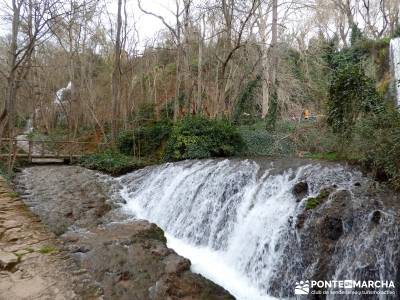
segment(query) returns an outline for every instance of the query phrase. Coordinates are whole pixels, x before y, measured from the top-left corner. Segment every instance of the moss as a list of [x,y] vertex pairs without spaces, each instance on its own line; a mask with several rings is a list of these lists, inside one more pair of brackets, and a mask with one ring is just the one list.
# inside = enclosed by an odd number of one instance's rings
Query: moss
[[306,200],[306,206],[305,204],[306,209],[313,209],[317,207],[320,204],[329,196],[329,192],[327,190],[323,190],[315,197],[311,197]]
[[17,198],[18,197],[18,193],[14,192],[10,192],[9,194],[8,192],[8,196],[10,196],[12,198]]
[[377,84],[377,91],[383,98],[388,91],[390,87],[391,81],[391,77],[389,73],[387,71],[384,75],[384,76]]
[[155,225],[150,228],[150,229],[142,231],[135,235],[136,238],[141,239],[151,239],[160,241],[166,244],[167,240],[162,229]]
[[39,249],[38,252],[42,254],[50,254],[59,252],[59,251],[56,247],[49,245],[45,246],[44,246]]

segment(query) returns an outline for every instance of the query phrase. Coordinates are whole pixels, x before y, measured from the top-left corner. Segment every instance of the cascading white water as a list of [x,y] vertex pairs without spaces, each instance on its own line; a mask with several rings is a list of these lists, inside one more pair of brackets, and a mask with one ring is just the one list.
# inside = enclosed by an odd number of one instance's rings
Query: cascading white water
[[71,91],[72,87],[72,82],[70,81],[67,85],[67,86],[62,88],[57,91],[55,96],[54,99],[54,104],[57,105],[62,105],[65,100],[64,97],[66,92]]
[[395,38],[390,41],[390,54],[392,67],[392,71],[394,79],[394,88],[397,101],[396,102],[397,107],[400,107],[400,37],[396,38]]
[[236,297],[243,300],[271,299],[267,294],[271,287],[271,279],[275,274],[287,243],[287,232],[293,227],[292,220],[298,210],[304,206],[304,202],[297,203],[292,194],[292,189],[295,183],[306,178],[309,184],[311,194],[317,194],[321,187],[334,183],[343,189],[353,185],[353,174],[346,171],[340,166],[327,168],[316,165],[308,165],[287,169],[276,170],[273,163],[263,168],[254,161],[244,160],[209,160],[207,161],[189,161],[148,168],[120,177],[119,181],[123,188],[121,194],[127,202],[125,209],[139,218],[147,219],[157,224],[165,230],[169,246],[192,261],[192,270],[198,272],[224,287]]

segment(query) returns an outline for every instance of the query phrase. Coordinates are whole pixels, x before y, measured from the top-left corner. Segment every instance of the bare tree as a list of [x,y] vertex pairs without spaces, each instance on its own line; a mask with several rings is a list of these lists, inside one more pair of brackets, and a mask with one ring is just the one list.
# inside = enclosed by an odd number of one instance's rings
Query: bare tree
[[121,39],[122,17],[122,0],[118,0],[117,24],[116,29],[117,27],[116,36],[115,46],[114,61],[114,66],[112,78],[112,127],[111,125],[112,130],[111,134],[112,138],[112,142],[115,143],[117,136],[117,131],[118,105],[120,101],[120,93],[121,71]]

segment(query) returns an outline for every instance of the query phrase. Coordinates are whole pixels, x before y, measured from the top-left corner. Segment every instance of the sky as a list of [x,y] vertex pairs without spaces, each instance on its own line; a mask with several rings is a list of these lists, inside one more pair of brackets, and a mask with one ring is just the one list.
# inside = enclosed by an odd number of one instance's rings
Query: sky
[[[139,8],[137,4],[137,0],[127,0],[127,4],[126,4],[128,16],[128,23],[132,23],[132,17],[136,23],[136,27],[138,31],[139,39],[139,47],[143,47],[148,41],[155,37],[156,34],[165,27],[159,19],[153,16],[148,15],[142,12]],[[169,11],[174,9],[175,5],[175,0],[141,0],[142,6],[145,10],[155,13],[162,16],[169,22],[173,23],[173,14]],[[108,10],[114,15],[116,16],[117,12],[117,0],[108,0],[107,5]]]
[[[137,0],[126,0],[126,6],[128,17],[128,23],[131,24],[135,21],[139,36],[139,46],[143,47],[149,39],[154,38],[157,32],[164,28],[162,22],[155,17],[144,14],[139,8],[137,4]],[[169,10],[173,9],[175,5],[175,0],[141,0],[142,6],[145,9],[163,16],[167,21],[172,22],[173,20],[173,15]],[[117,0],[100,0],[106,3],[107,10],[113,18],[112,21],[116,21],[117,8],[118,2]],[[10,22],[3,19],[0,22],[0,34],[2,35],[10,30]],[[7,4],[10,8],[10,0],[0,0],[0,15],[2,16],[8,11]]]

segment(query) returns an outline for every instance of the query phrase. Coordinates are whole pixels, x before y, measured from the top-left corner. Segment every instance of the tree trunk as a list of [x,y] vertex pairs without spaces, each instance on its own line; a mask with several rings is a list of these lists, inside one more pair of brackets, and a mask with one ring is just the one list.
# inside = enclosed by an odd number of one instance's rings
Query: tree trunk
[[114,68],[112,76],[112,116],[111,125],[112,133],[111,131],[112,139],[112,143],[115,144],[118,132],[117,123],[119,99],[120,97],[120,75],[121,77],[120,71],[121,49],[121,37],[122,17],[121,12],[122,4],[122,0],[118,0],[117,26],[115,49]]
[[272,22],[271,35],[272,33],[271,41],[271,45],[270,54],[271,58],[270,73],[270,85],[269,89],[272,93],[271,94],[271,102],[268,109],[268,113],[267,128],[274,130],[276,122],[277,117],[278,103],[278,96],[277,89],[278,91],[277,72],[278,61],[277,44],[278,34],[277,30],[278,22],[278,0],[273,0],[272,5]]
[[[196,108],[195,106],[196,113],[198,113],[202,111],[202,88],[203,90],[202,81],[202,77],[203,75],[202,70],[203,50],[203,45],[204,39],[203,30],[200,24],[199,40],[198,41],[199,46],[198,47],[198,68],[197,89],[197,95]],[[202,19],[204,25],[204,16]]]
[[261,113],[262,118],[265,118],[268,112],[269,106],[269,62],[267,42],[268,42],[267,35],[267,27],[266,16],[263,15],[262,6],[260,2],[259,11],[259,27],[262,45],[261,46],[262,55],[261,59],[262,65],[262,103],[261,101],[262,115]]

